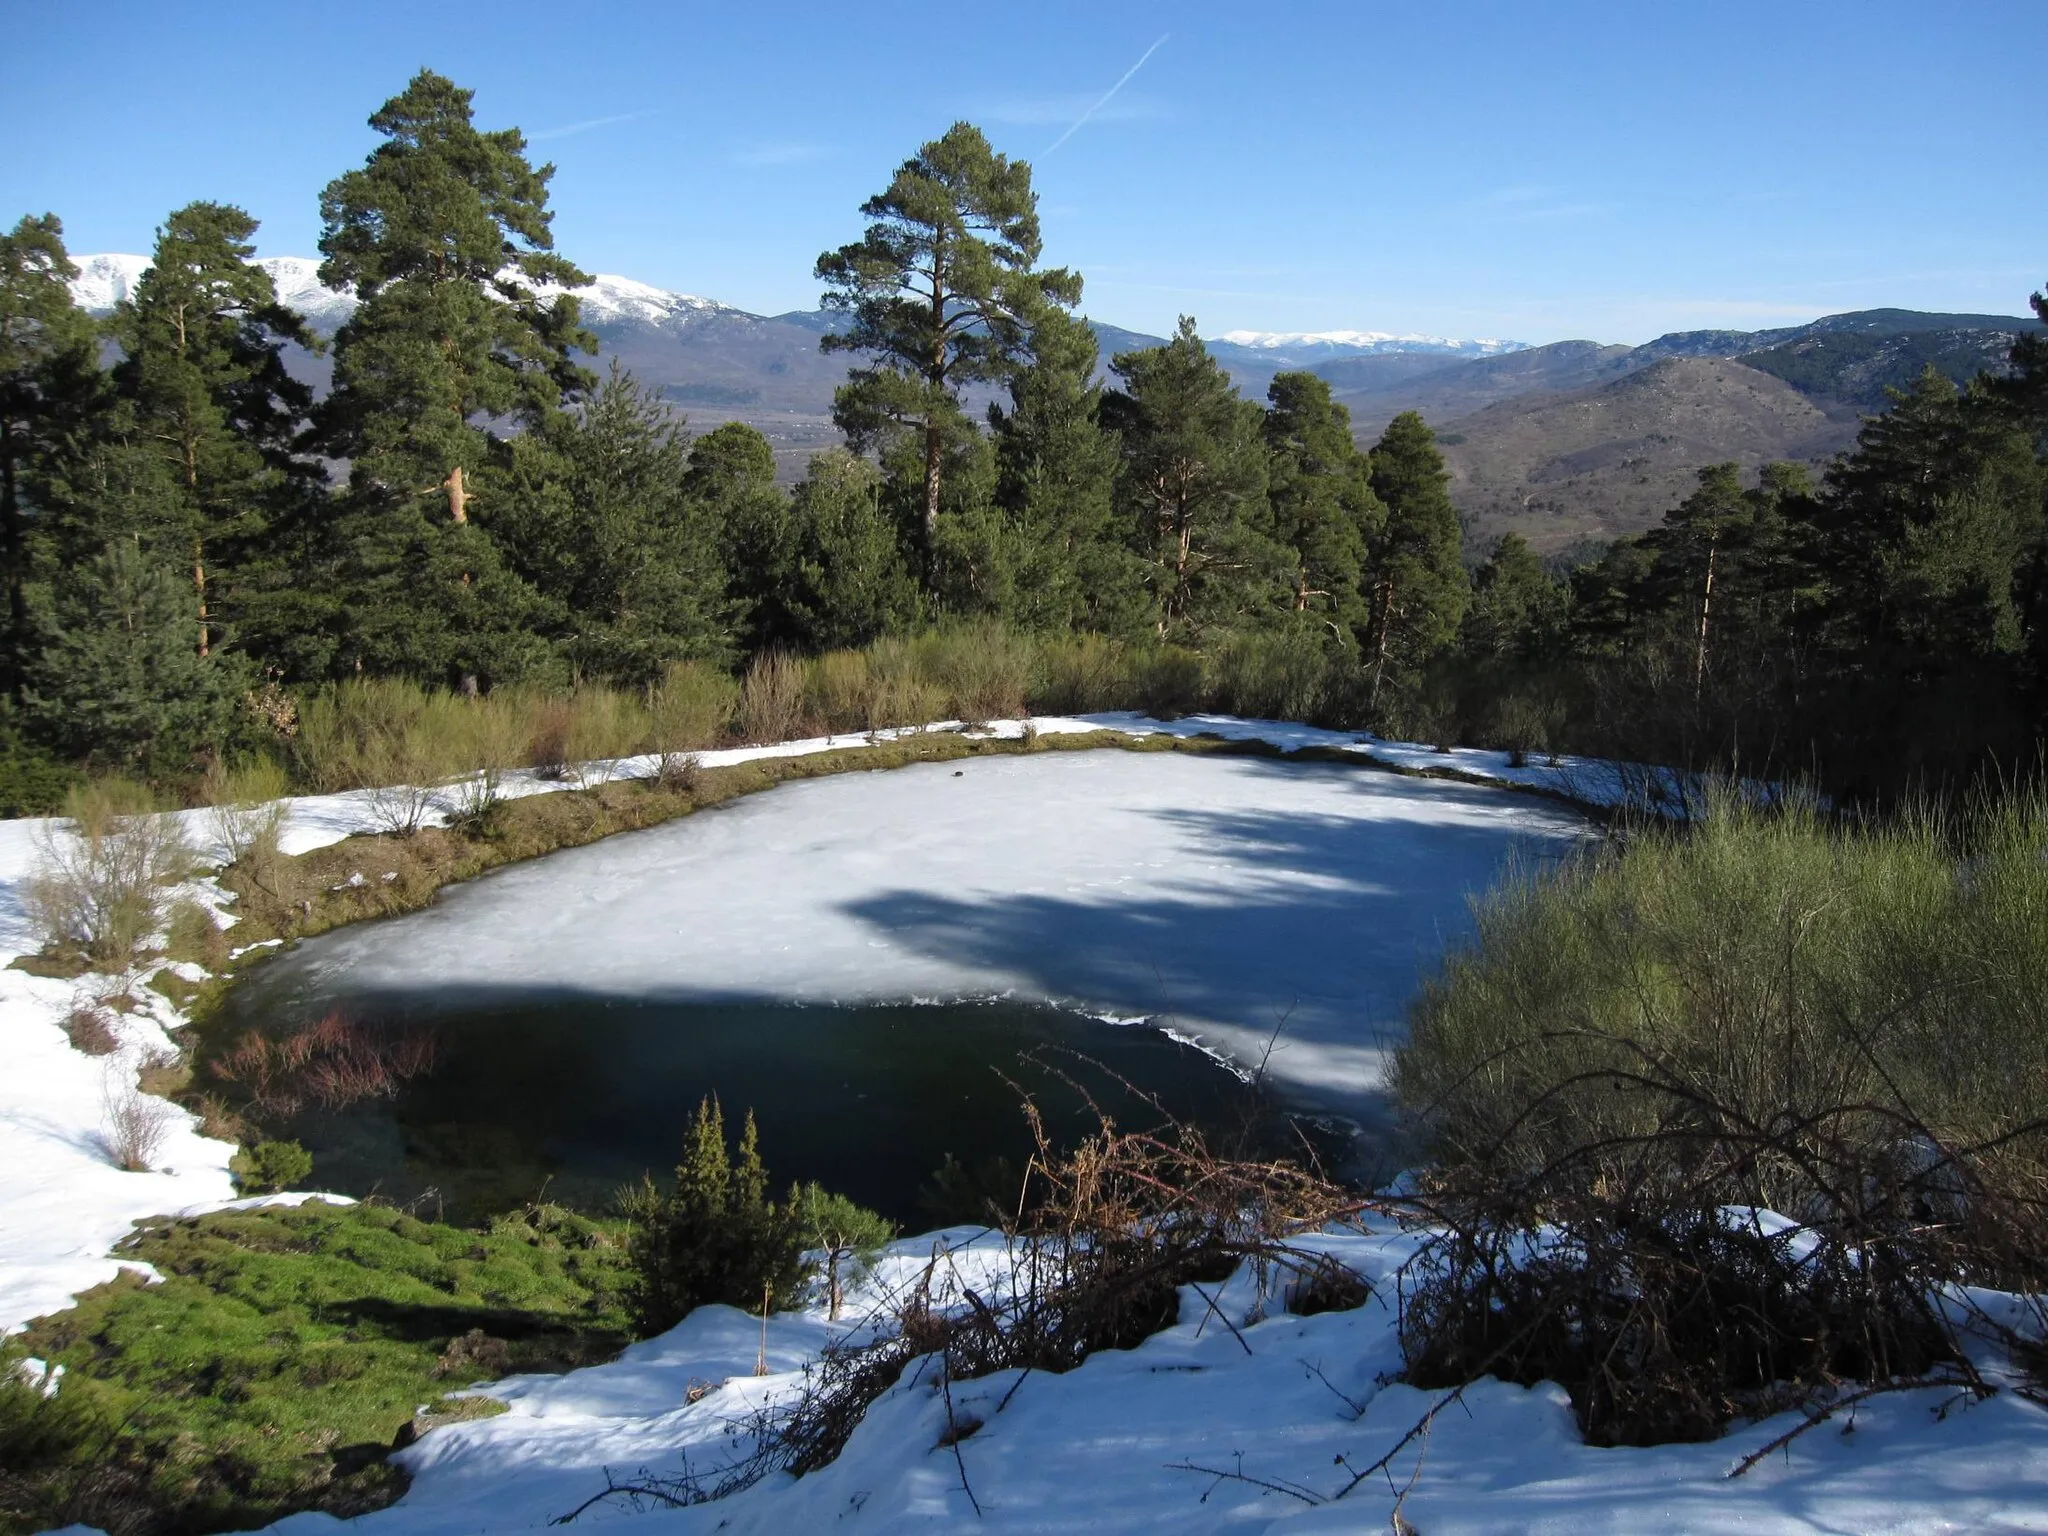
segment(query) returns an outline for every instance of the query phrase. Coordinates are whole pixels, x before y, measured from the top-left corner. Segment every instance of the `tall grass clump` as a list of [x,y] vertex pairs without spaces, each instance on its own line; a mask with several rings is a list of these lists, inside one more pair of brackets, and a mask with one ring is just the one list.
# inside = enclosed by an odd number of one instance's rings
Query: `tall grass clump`
[[1076,715],[1129,708],[1132,691],[1124,646],[1099,634],[1050,634],[1039,639],[1034,650],[1034,669],[1030,686],[1030,702],[1036,711],[1047,714]]
[[76,786],[66,795],[64,820],[36,838],[39,862],[25,892],[27,913],[47,948],[74,956],[101,970],[121,970],[132,964],[164,922],[170,889],[190,872],[191,854],[177,818],[160,812],[148,789],[128,781],[108,777]]
[[[1486,1374],[1565,1381],[1588,1435],[1607,1442],[1710,1437],[1735,1414],[1771,1412],[1839,1380],[1928,1379],[1981,1387],[1934,1291],[1963,1280],[2039,1298],[2048,1287],[2048,1007],[2040,980],[2048,961],[2048,802],[2031,794],[1882,824],[1848,824],[1798,802],[1769,808],[1716,792],[1690,826],[1641,829],[1566,866],[1513,880],[1480,907],[1475,938],[1423,992],[1392,1085],[1435,1158],[1434,1211],[1451,1232],[1419,1267],[1404,1328],[1412,1373],[1425,1384]],[[1781,1213],[1791,1224],[1735,1214],[1756,1208]]]
[[876,676],[871,670],[867,652],[841,650],[824,653],[809,662],[806,673],[805,712],[831,734],[869,730],[885,722],[877,718]]

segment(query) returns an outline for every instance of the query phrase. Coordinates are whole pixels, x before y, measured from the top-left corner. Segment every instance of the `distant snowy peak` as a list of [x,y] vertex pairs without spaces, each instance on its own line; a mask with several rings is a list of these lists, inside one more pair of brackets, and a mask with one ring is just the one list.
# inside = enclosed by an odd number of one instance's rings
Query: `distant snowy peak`
[[636,323],[660,327],[688,317],[712,313],[738,313],[730,307],[702,297],[664,290],[626,277],[599,273],[592,284],[572,290],[580,300],[583,323],[597,325]]
[[[352,291],[329,289],[317,279],[318,260],[301,257],[260,258],[256,264],[270,274],[280,301],[318,327],[333,328],[346,319],[356,306]],[[74,302],[91,314],[105,314],[130,297],[152,262],[149,257],[135,254],[111,253],[73,258],[80,274],[70,285]]]
[[149,257],[126,254],[101,254],[74,259],[80,274],[70,284],[73,301],[88,313],[101,314],[110,312],[129,295],[150,263]]
[[[696,315],[731,311],[729,307],[701,297],[667,291],[622,276],[600,273],[591,284],[571,290],[581,302],[583,322],[596,325],[638,324],[659,328]],[[258,259],[257,264],[271,275],[280,301],[323,330],[338,327],[353,311],[356,301],[352,290],[328,288],[319,281],[317,259],[289,256]],[[90,313],[106,314],[130,296],[151,261],[147,256],[112,253],[74,258],[81,274],[71,285],[74,301]],[[560,292],[549,285],[543,293]]]
[[1216,339],[1236,347],[1265,352],[1317,352],[1335,354],[1437,353],[1467,357],[1490,356],[1527,349],[1528,343],[1502,339],[1456,339],[1416,334],[1401,334],[1372,331],[1340,330],[1315,333],[1282,333],[1236,330],[1224,333]]

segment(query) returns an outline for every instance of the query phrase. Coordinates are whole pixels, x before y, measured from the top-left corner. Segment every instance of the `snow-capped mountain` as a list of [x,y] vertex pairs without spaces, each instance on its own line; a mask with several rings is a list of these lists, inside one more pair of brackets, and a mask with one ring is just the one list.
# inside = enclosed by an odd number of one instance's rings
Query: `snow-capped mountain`
[[1262,352],[1313,354],[1324,357],[1405,353],[1441,354],[1459,357],[1483,357],[1527,349],[1528,343],[1503,339],[1456,339],[1417,334],[1400,334],[1374,331],[1336,330],[1324,332],[1266,332],[1233,329],[1215,339],[1232,346]]
[[[302,257],[261,258],[256,264],[270,274],[281,302],[306,318],[316,329],[331,330],[340,325],[354,309],[353,293],[326,288],[317,278],[318,261]],[[89,313],[106,314],[130,296],[151,261],[145,255],[109,253],[75,258],[80,274],[70,286],[75,302]]]
[[[709,299],[663,290],[623,276],[599,273],[591,284],[572,290],[581,301],[583,322],[594,326],[637,325],[664,330],[685,319],[719,313],[740,313]],[[280,301],[306,318],[316,330],[331,332],[345,321],[356,305],[353,291],[329,289],[318,280],[319,261],[302,256],[260,258],[256,263],[272,276]],[[129,296],[151,261],[144,255],[110,253],[75,258],[81,274],[71,285],[74,300],[89,313],[108,313]]]

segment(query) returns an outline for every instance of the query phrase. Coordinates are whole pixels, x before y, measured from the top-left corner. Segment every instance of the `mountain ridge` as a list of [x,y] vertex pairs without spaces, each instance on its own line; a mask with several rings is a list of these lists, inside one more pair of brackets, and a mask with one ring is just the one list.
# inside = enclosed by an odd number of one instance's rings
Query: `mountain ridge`
[[[1325,379],[1350,412],[1360,445],[1369,445],[1397,413],[1418,410],[1438,431],[1453,472],[1453,497],[1476,540],[1518,527],[1541,549],[1646,528],[1688,488],[1688,474],[1704,463],[1793,457],[1818,467],[1853,439],[1856,423],[1930,364],[1959,380],[1999,366],[2014,334],[2043,328],[2032,317],[1926,313],[1893,308],[1825,315],[1798,327],[1671,332],[1635,347],[1580,339],[1535,345],[1363,332],[1226,332],[1206,344],[1246,397],[1263,400],[1277,372],[1303,368]],[[791,311],[769,317],[610,273],[575,291],[605,359],[617,361],[688,413],[694,430],[740,420],[767,436],[784,482],[800,478],[812,454],[842,442],[830,411],[849,359],[820,349],[818,339],[844,322],[833,310]],[[353,295],[321,286],[311,257],[262,258],[284,302],[331,335],[353,310]],[[132,291],[149,258],[115,253],[82,257],[74,293],[85,308],[104,314]],[[1728,363],[1658,375],[1669,420],[1655,426],[1628,381],[1672,362]],[[1117,353],[1163,344],[1161,338],[1091,319],[1102,352],[1101,375]],[[332,361],[293,349],[287,363],[317,391],[327,387]],[[968,403],[978,410],[992,395],[981,388]]]

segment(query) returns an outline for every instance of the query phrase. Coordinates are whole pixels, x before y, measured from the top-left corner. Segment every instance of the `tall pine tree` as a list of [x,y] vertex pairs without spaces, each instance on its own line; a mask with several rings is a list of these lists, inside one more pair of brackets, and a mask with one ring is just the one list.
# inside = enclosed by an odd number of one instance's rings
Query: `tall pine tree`
[[1121,634],[1142,630],[1148,616],[1144,566],[1117,531],[1115,499],[1118,458],[1116,439],[1101,424],[1102,390],[1094,379],[1099,353],[1094,332],[1085,320],[1051,308],[1032,330],[1027,361],[1012,375],[1010,407],[991,407],[999,470],[998,500],[1016,531],[1019,557],[1009,618],[1031,629],[1088,629]]
[[1368,554],[1371,635],[1368,658],[1373,699],[1377,703],[1391,673],[1397,682],[1413,682],[1427,662],[1447,648],[1457,633],[1470,594],[1462,559],[1460,526],[1448,491],[1449,477],[1431,431],[1417,412],[1396,415],[1371,453],[1371,486],[1386,509],[1385,521]]
[[565,618],[564,652],[577,674],[645,686],[678,660],[730,661],[732,609],[711,508],[685,493],[689,451],[680,418],[615,362],[607,378],[579,414],[555,422],[518,443],[515,458],[521,469],[494,526],[514,566]]
[[1149,562],[1157,632],[1168,637],[1197,637],[1206,629],[1261,622],[1284,610],[1291,584],[1292,554],[1262,531],[1266,521],[1267,459],[1258,406],[1239,397],[1227,373],[1203,345],[1192,318],[1183,316],[1175,337],[1163,346],[1117,355],[1111,367],[1123,386],[1104,397],[1105,418],[1121,437],[1120,495],[1137,545]]
[[1368,461],[1354,443],[1348,410],[1332,398],[1328,381],[1308,372],[1284,372],[1272,380],[1264,431],[1270,457],[1270,503],[1274,535],[1293,549],[1297,560],[1291,606],[1298,613],[1314,615],[1348,643],[1364,630],[1368,614],[1362,582],[1368,542],[1381,531],[1387,515],[1371,487]]
[[239,208],[200,201],[173,212],[160,230],[151,265],[115,314],[112,330],[125,355],[115,372],[135,443],[161,462],[173,487],[159,539],[189,565],[197,653],[209,656],[223,621],[223,563],[249,550],[285,497],[309,494],[314,470],[294,452],[311,403],[311,392],[287,372],[281,355],[287,343],[317,346],[298,316],[278,302],[271,276],[252,261],[257,222]]
[[484,533],[510,457],[504,429],[539,430],[595,381],[571,354],[596,350],[569,289],[590,279],[554,251],[546,193],[553,166],[532,167],[517,129],[479,131],[472,122],[472,93],[427,70],[369,119],[387,141],[323,192],[322,282],[355,290],[359,305],[335,338],[335,385],[321,416],[328,454],[350,460],[350,587],[340,659],[345,665],[461,680],[518,674],[542,663],[545,649],[527,633],[540,611],[530,588],[507,571]]
[[835,398],[834,418],[858,452],[899,444],[919,478],[912,522],[930,586],[935,581],[948,462],[977,454],[981,439],[958,398],[963,385],[1001,381],[1014,369],[1043,310],[1072,307],[1079,300],[1080,280],[1064,269],[1038,270],[1041,240],[1029,165],[995,153],[979,129],[961,121],[900,166],[888,187],[861,206],[869,227],[860,240],[819,256],[815,275],[829,286],[822,303],[848,317],[846,330],[822,338],[825,349],[859,352],[871,360],[853,371]]
[[49,479],[69,454],[101,403],[94,324],[73,302],[68,283],[78,274],[64,247],[61,223],[55,215],[22,218],[10,233],[0,236],[0,581],[5,587],[4,630],[0,630],[0,693],[18,699],[26,679],[22,664],[34,644],[28,601],[32,526]]

